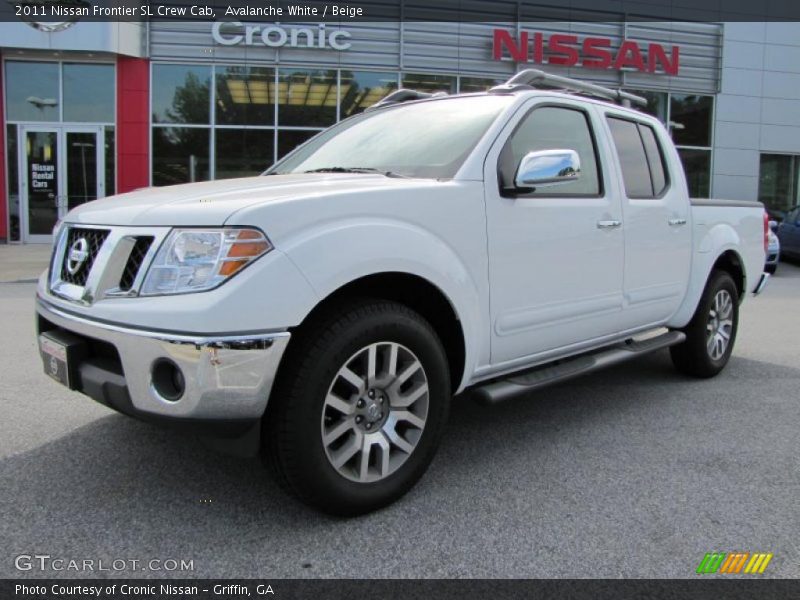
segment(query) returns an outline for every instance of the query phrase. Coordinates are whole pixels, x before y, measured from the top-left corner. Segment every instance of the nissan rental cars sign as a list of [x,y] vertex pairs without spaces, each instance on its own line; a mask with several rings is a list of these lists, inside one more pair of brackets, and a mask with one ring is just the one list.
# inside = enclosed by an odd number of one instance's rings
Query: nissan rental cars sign
[[217,44],[228,46],[233,46],[242,44],[248,46],[261,45],[272,48],[289,47],[325,49],[331,49],[339,51],[349,50],[351,43],[347,40],[352,36],[349,32],[340,29],[327,31],[324,23],[320,23],[316,29],[309,27],[282,27],[277,24],[253,25],[244,25],[238,21],[216,21],[212,27],[212,37]]

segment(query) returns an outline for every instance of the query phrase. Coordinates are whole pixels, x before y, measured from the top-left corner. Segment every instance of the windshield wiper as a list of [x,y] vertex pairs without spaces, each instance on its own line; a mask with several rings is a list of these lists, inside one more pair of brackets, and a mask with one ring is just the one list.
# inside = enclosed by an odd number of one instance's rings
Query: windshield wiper
[[333,166],[331,167],[325,167],[304,171],[304,173],[375,173],[383,175],[387,177],[407,177],[396,173],[375,168],[365,167],[347,167]]

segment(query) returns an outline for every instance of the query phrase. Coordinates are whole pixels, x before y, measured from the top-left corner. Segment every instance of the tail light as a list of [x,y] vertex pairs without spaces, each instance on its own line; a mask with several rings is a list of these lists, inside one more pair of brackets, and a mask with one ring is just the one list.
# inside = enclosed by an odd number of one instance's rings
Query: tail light
[[765,210],[763,217],[763,240],[765,254],[768,250],[769,240],[769,217]]

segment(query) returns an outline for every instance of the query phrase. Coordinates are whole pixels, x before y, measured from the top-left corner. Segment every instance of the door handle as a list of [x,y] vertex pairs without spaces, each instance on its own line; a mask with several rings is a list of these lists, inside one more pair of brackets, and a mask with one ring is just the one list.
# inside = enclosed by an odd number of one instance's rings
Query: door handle
[[616,220],[602,220],[597,222],[597,227],[601,229],[608,229],[620,227],[622,225],[622,221]]
[[674,218],[668,220],[668,224],[671,226],[681,226],[686,224],[687,223],[686,219],[682,218]]

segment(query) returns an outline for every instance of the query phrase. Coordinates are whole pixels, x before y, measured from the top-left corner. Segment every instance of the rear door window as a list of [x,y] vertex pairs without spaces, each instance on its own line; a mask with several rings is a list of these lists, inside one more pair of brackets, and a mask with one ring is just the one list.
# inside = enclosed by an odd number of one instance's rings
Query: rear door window
[[663,153],[654,131],[650,126],[625,119],[608,116],[607,120],[620,162],[626,193],[629,198],[655,198],[660,196],[668,186],[668,181]]

